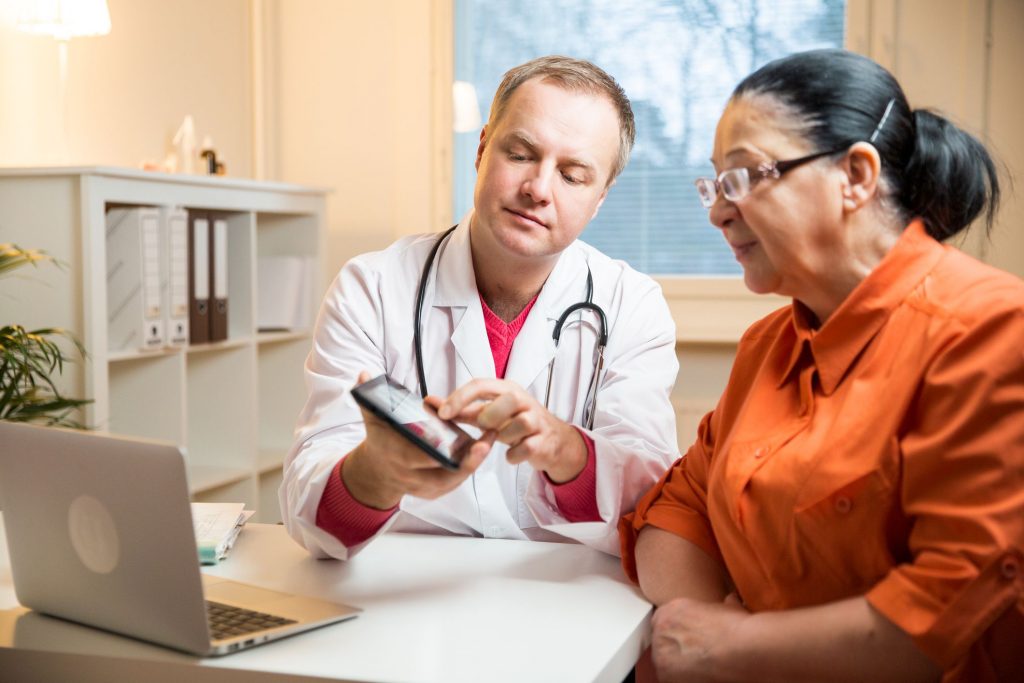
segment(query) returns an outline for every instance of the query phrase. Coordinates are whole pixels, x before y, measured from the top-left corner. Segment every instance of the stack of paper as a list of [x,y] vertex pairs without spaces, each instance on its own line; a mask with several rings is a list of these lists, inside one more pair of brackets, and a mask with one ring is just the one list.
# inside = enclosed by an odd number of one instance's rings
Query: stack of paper
[[244,503],[192,503],[192,515],[200,562],[205,565],[215,564],[227,555],[245,522],[253,515],[254,511],[244,509]]
[[315,265],[312,257],[290,256],[261,256],[258,261],[257,272],[257,327],[261,331],[308,329],[312,324],[313,312],[311,303]]

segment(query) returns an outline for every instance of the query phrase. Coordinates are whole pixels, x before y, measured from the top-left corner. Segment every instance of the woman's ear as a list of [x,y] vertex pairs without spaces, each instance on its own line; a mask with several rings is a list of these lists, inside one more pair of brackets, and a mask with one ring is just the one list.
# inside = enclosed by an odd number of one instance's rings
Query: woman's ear
[[841,163],[841,167],[846,176],[843,182],[843,209],[847,212],[853,212],[861,208],[878,195],[881,169],[881,161],[877,149],[868,142],[858,142],[850,147],[845,158]]

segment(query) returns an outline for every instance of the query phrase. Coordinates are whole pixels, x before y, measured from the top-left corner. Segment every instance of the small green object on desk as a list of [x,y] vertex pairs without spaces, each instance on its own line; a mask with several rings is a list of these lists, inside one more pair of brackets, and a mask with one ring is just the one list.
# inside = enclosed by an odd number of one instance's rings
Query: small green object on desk
[[254,512],[244,509],[244,503],[192,503],[193,524],[196,538],[199,560],[202,565],[214,565],[226,557],[245,523]]

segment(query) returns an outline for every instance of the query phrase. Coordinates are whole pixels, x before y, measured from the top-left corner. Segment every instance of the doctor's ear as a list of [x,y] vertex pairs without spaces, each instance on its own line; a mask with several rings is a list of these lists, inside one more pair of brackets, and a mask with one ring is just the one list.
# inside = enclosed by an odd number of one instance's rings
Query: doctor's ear
[[881,161],[877,149],[868,142],[859,142],[850,147],[845,158],[841,163],[841,167],[845,174],[843,181],[843,205],[844,211],[852,212],[861,208],[878,194],[881,170]]
[[480,137],[474,166],[478,171],[481,161],[487,142],[487,125],[484,125],[480,133]]
[[595,208],[593,213],[588,222],[594,220],[598,214],[601,207],[607,196],[608,192],[615,183],[614,179],[613,181],[606,186],[601,195]]

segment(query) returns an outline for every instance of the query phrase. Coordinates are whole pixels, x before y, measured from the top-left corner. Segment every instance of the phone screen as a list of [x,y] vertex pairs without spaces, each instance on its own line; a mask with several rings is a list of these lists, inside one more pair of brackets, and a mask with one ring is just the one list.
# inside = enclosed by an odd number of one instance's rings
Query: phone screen
[[431,410],[423,405],[422,398],[385,374],[352,388],[355,400],[379,417],[393,426],[400,433],[448,468],[456,470],[463,454],[461,448],[473,438],[452,422],[440,418]]

